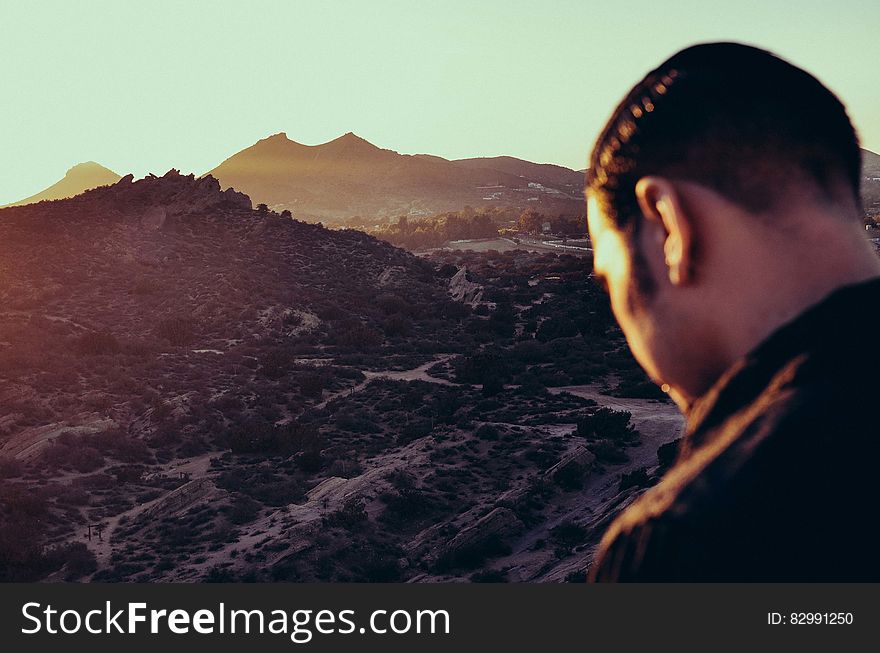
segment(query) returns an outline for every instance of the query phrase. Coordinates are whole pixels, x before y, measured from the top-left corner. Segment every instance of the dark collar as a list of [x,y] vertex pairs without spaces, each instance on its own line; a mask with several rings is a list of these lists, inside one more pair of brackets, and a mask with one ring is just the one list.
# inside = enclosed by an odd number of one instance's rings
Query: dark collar
[[880,277],[868,281],[838,289],[791,321],[778,329],[753,350],[735,363],[723,374],[710,390],[693,404],[687,415],[688,422],[683,449],[685,452],[692,451],[711,439],[712,432],[730,416],[755,401],[767,387],[778,372],[796,357],[806,355],[821,358],[830,365],[846,366],[865,353],[864,336],[872,335],[880,317]]

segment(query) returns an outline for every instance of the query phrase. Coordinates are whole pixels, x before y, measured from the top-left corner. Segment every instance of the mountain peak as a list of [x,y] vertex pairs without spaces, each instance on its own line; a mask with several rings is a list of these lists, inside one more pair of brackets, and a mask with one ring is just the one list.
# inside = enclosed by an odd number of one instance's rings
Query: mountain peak
[[325,145],[331,145],[335,144],[351,146],[366,146],[372,149],[380,149],[365,139],[350,131],[324,144]]
[[114,172],[94,161],[85,161],[77,164],[69,168],[65,176],[69,176],[72,174],[84,173],[107,172],[114,176]]
[[46,200],[56,200],[75,196],[91,189],[116,183],[120,179],[120,175],[105,167],[93,161],[87,161],[75,165],[68,169],[63,178],[43,191],[24,199],[5,206],[16,206],[34,203]]

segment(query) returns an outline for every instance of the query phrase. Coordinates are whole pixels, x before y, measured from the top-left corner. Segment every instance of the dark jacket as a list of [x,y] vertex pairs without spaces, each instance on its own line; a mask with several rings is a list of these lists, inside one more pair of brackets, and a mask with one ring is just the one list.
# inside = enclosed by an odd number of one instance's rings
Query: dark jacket
[[776,332],[732,368],[691,409],[680,458],[663,479],[617,518],[603,538],[588,577],[595,581],[880,581],[880,352],[880,279],[840,289]]

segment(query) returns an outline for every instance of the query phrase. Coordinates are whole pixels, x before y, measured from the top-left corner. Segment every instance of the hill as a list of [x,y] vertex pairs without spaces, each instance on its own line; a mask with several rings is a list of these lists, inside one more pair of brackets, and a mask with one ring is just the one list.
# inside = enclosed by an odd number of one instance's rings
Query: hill
[[[293,581],[558,580],[583,576],[603,524],[635,494],[657,479],[658,447],[675,438],[682,424],[673,406],[655,401],[657,393],[634,363],[583,258],[524,252],[447,252],[425,260],[355,230],[333,230],[251,208],[251,199],[208,178],[170,173],[137,181],[130,177],[69,199],[0,210],[0,454],[0,580],[289,580]],[[619,411],[600,411],[597,400]]]
[[552,164],[539,164],[507,156],[499,156],[497,157],[488,157],[461,159],[453,161],[456,165],[473,169],[484,169],[495,170],[533,182],[557,188],[563,188],[582,189],[584,182],[584,172],[575,171],[565,167]]
[[46,200],[54,200],[72,197],[88,190],[115,183],[120,179],[120,175],[92,161],[78,164],[69,169],[63,178],[48,188],[32,196],[5,206],[16,206],[34,203]]
[[321,145],[309,146],[294,142],[281,133],[262,140],[229,158],[209,172],[225,187],[233,187],[246,193],[257,203],[265,203],[275,210],[289,209],[298,217],[314,221],[342,221],[353,216],[384,217],[402,215],[428,215],[461,209],[468,205],[475,207],[494,205],[522,209],[531,207],[545,213],[578,215],[583,213],[580,176],[557,166],[541,166],[506,157],[482,160],[449,161],[440,157],[424,155],[404,155],[378,147],[351,133]]
[[880,215],[880,156],[873,152],[862,149],[863,163],[862,198],[866,220],[877,220]]
[[880,177],[880,155],[868,150],[862,148],[863,164],[862,168],[864,177]]

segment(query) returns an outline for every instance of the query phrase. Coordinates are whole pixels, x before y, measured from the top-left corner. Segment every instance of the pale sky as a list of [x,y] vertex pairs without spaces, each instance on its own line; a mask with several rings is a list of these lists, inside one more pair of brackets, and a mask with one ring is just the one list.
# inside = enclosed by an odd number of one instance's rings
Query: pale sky
[[875,0],[727,0],[629,0],[498,0],[227,1],[91,0],[87,2],[0,0],[0,113],[1,205],[28,196],[57,181],[72,164],[92,159],[122,174],[163,173],[173,167],[200,175],[240,149],[281,130],[299,142],[317,145],[351,130],[377,145],[405,153],[430,153],[449,158],[507,155],[580,169],[601,126],[618,100],[646,72],[681,47],[709,40],[737,40],[766,47],[814,73],[843,98],[867,148],[880,151],[880,3]]

